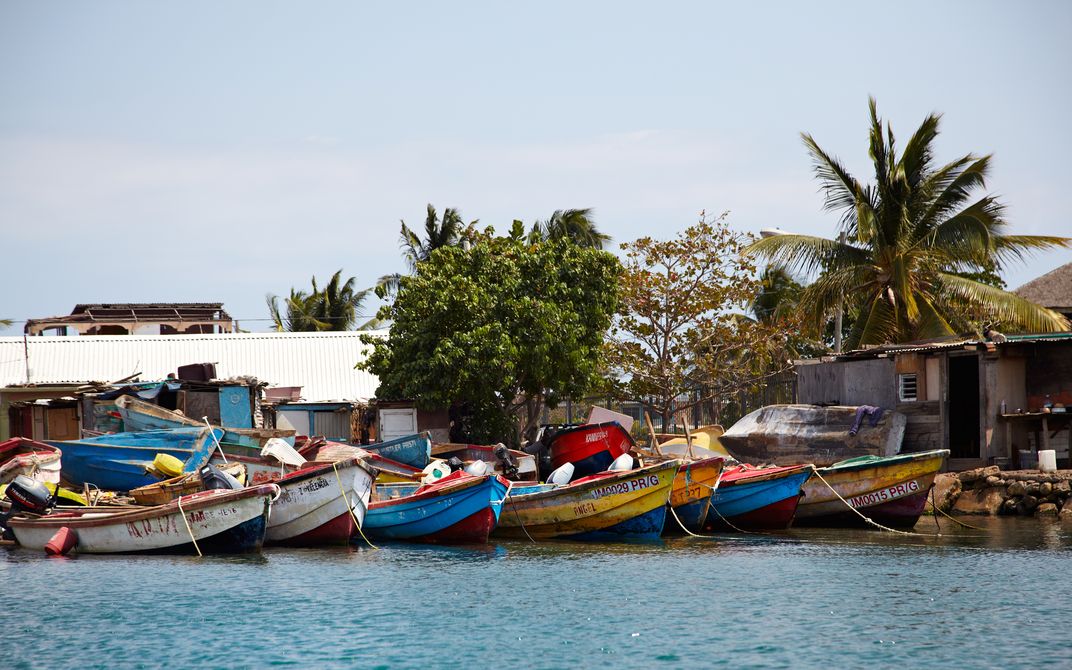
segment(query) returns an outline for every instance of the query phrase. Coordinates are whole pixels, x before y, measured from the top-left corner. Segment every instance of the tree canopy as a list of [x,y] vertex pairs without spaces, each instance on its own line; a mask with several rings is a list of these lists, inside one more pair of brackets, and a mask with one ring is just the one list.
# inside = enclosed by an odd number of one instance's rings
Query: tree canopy
[[897,156],[892,127],[882,125],[873,97],[870,101],[869,153],[876,177],[873,184],[860,183],[807,133],[802,135],[825,196],[825,209],[841,213],[840,228],[847,234],[847,242],[806,235],[779,235],[756,241],[749,249],[756,256],[808,273],[819,272],[818,278],[801,293],[800,306],[807,312],[812,331],[818,333],[844,297],[855,316],[848,347],[948,336],[972,326],[981,317],[1011,330],[1046,332],[1068,329],[1069,324],[1061,315],[994,286],[995,274],[1006,262],[1020,260],[1034,250],[1070,245],[1069,237],[1008,235],[1003,206],[992,196],[975,194],[985,187],[992,157],[968,154],[940,167],[934,160],[934,143],[938,134],[940,115],[928,115]]
[[[271,294],[265,296],[276,331],[346,331],[354,329],[359,317],[360,310],[371,290],[354,290],[356,280],[353,276],[343,282],[341,269],[333,274],[324,288],[320,290],[315,275],[311,279],[312,289],[307,291],[292,288],[280,307],[279,297]],[[371,321],[363,327],[372,325]]]
[[463,402],[474,416],[472,440],[518,442],[517,422],[520,418],[526,429],[537,422],[545,403],[554,406],[561,398],[582,397],[598,378],[603,338],[618,304],[616,285],[621,266],[612,254],[561,240],[530,242],[522,226],[517,223],[509,236],[495,236],[490,228],[475,235],[470,247],[444,246],[432,251],[425,262],[417,262],[413,275],[402,278],[394,301],[380,309],[379,318],[393,322],[388,338],[365,338],[373,350],[362,366],[380,378],[378,398],[414,400],[420,407],[441,408]]

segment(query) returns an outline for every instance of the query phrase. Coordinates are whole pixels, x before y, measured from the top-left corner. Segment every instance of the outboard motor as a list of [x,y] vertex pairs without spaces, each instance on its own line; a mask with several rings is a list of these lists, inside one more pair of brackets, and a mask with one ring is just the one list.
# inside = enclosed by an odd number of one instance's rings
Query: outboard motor
[[204,490],[223,489],[237,490],[243,488],[242,484],[229,474],[210,464],[205,464],[199,471],[199,475],[202,481]]
[[7,522],[9,518],[22,512],[44,515],[48,513],[54,508],[58,498],[58,487],[54,496],[43,483],[25,475],[18,475],[8,486],[4,497],[10,504],[10,511],[0,514],[0,527],[4,539],[14,539],[14,535],[7,527]]
[[515,479],[518,475],[519,469],[517,465],[513,460],[506,446],[501,443],[497,443],[493,449],[493,454],[498,460],[500,464],[500,468],[505,477],[509,479]]
[[451,472],[455,472],[464,468],[465,466],[464,462],[460,458],[456,456],[452,456],[447,460],[447,464],[450,468]]

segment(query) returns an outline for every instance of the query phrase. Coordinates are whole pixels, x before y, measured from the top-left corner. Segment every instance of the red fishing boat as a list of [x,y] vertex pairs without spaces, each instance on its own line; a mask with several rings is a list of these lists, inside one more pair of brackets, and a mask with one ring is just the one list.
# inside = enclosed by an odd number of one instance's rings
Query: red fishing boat
[[61,450],[53,446],[21,437],[16,437],[0,443],[0,485],[9,482],[19,475],[27,475],[38,481],[56,484],[60,482]]
[[557,468],[569,462],[574,465],[574,479],[605,471],[616,458],[630,451],[635,446],[632,437],[618,422],[611,422],[579,425],[553,431],[549,438],[546,434],[541,440],[549,446],[552,467]]

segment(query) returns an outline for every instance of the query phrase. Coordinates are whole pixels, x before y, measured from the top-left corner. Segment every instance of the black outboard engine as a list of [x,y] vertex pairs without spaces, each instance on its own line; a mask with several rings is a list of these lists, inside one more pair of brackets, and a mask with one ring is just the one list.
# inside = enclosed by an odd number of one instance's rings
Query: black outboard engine
[[500,463],[500,468],[505,477],[509,479],[515,479],[518,475],[519,470],[517,465],[513,460],[507,448],[504,444],[500,443],[493,448],[493,454]]
[[456,456],[452,456],[446,461],[451,470],[451,472],[455,472],[464,468],[465,466],[464,462],[460,458]]
[[7,487],[4,499],[10,503],[10,511],[0,513],[0,527],[4,539],[14,539],[14,535],[7,527],[7,520],[20,512],[28,512],[40,515],[44,515],[50,512],[55,506],[58,496],[58,488],[54,496],[43,483],[25,475],[18,475]]
[[244,487],[231,475],[220,470],[216,467],[210,464],[205,464],[199,471],[199,475],[201,479],[204,490],[225,489],[238,490]]

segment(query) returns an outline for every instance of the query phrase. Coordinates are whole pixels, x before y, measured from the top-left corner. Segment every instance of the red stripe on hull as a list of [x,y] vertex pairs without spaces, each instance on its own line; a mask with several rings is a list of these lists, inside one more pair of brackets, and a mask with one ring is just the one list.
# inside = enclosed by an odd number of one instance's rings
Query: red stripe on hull
[[[744,514],[728,517],[728,522],[737,527],[746,530],[781,530],[789,528],[793,521],[800,499],[800,495],[795,495]],[[707,517],[707,528],[712,529],[723,529],[730,528],[716,512],[713,505]]]
[[347,512],[313,529],[295,537],[270,543],[281,546],[295,546],[346,545],[357,531],[357,527],[351,514]]
[[486,544],[490,534],[497,524],[497,520],[491,508],[486,508],[446,528],[431,534],[411,539],[412,541],[442,544]]
[[618,423],[591,424],[566,430],[553,438],[550,447],[552,464],[555,469],[568,462],[578,462],[605,451],[609,452],[612,460],[629,451],[633,445],[631,437]]
[[[856,508],[861,514],[882,525],[898,528],[910,528],[915,526],[925,507],[929,490],[873,506]],[[850,527],[873,528],[857,514],[847,508],[842,512],[834,514],[800,519],[796,525],[814,527]]]

